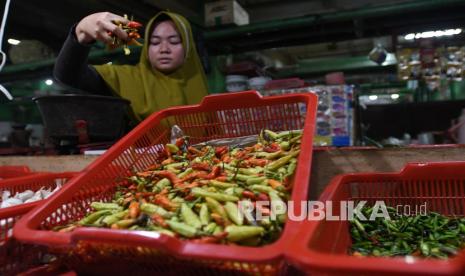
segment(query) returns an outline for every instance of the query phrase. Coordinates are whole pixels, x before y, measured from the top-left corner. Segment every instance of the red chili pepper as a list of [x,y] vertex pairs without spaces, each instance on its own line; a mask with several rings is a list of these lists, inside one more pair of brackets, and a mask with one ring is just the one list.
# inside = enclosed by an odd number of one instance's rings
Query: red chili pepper
[[227,176],[219,176],[215,178],[215,180],[223,182],[227,182],[228,180]]
[[216,147],[215,150],[215,155],[220,158],[222,155],[228,152],[228,147],[226,146],[222,146],[220,147]]
[[205,162],[201,163],[194,163],[191,165],[192,169],[197,170],[210,171],[210,169],[211,169],[209,164]]
[[255,200],[256,198],[255,194],[251,191],[246,191],[248,190],[242,192],[242,196],[250,199]]
[[200,186],[200,184],[202,183],[198,182],[195,181],[187,185],[183,185],[181,186],[180,184],[180,188],[186,189],[190,189]]
[[133,28],[137,29],[142,27],[142,24],[136,21],[129,21],[127,25],[127,27],[132,28]]
[[269,152],[270,153],[279,151],[281,149],[278,143],[272,142],[274,143],[272,143],[264,148],[265,153],[266,152]]
[[220,215],[216,213],[211,213],[211,217],[215,222],[218,225],[224,226],[225,225],[225,221],[224,218]]
[[234,156],[238,159],[244,159],[248,153],[247,151],[243,150],[239,152]]
[[138,199],[143,198],[149,196],[153,196],[158,194],[160,193],[152,192],[139,192],[135,194],[135,198]]
[[163,171],[154,171],[153,174],[154,175],[160,176],[166,178],[168,178],[173,185],[174,186],[176,186],[183,182],[172,172],[165,170]]
[[137,218],[139,216],[140,212],[139,202],[135,201],[134,201],[132,202],[131,202],[128,209],[129,209],[129,217],[132,218]]
[[197,239],[189,240],[196,243],[217,243],[221,241],[227,237],[228,233],[226,232],[222,232],[213,236],[209,236],[203,237]]
[[153,201],[155,204],[160,205],[160,206],[169,210],[175,210],[177,207],[177,205],[169,200],[165,195],[156,195]]
[[213,170],[203,179],[213,179],[217,177],[220,173],[221,172],[221,168],[219,166],[215,166],[211,169]]
[[256,196],[258,202],[259,201],[269,201],[269,199],[268,195],[267,195],[263,193],[259,193],[257,197]]
[[277,189],[279,187],[284,185],[279,181],[274,179],[273,179],[268,179],[267,182],[273,189]]
[[266,159],[261,159],[251,158],[246,161],[245,162],[246,165],[259,166],[263,167],[270,161]]
[[198,178],[204,178],[208,176],[208,174],[206,172],[202,171],[197,171],[199,172],[194,172],[186,176],[180,180],[181,183],[190,181],[190,180]]
[[175,142],[175,145],[179,148],[184,145],[185,141],[185,139],[183,138],[177,138]]
[[152,221],[159,225],[163,227],[168,227],[168,226],[163,217],[157,214],[153,214],[151,217]]
[[188,150],[189,152],[195,155],[199,155],[203,154],[202,151],[199,150],[194,147],[190,146],[189,145]]
[[128,32],[128,37],[132,39],[136,39],[140,38],[140,34],[136,32],[130,32],[129,34]]
[[163,150],[164,155],[168,158],[171,158],[172,154],[171,153],[167,148],[166,146]]
[[196,199],[196,197],[192,194],[190,194],[186,196],[185,195],[184,200],[188,201],[192,201]]
[[145,170],[147,171],[156,170],[160,168],[162,166],[159,164],[154,164],[150,166]]

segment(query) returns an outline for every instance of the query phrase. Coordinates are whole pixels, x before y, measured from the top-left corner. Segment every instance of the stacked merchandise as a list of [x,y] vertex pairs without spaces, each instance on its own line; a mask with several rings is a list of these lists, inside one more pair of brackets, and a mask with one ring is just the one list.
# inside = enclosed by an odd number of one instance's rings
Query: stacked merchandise
[[317,116],[314,140],[314,146],[349,146],[353,145],[353,110],[352,103],[354,88],[352,85],[322,85],[318,86],[309,86],[300,88],[267,90],[261,92],[267,96],[294,93],[305,93],[307,92],[318,94],[318,101]]
[[398,76],[399,80],[405,80],[411,83],[412,88],[417,88],[419,81],[425,84],[428,91],[428,95],[421,95],[418,100],[446,100],[464,98],[461,91],[462,82],[465,75],[465,64],[464,59],[465,51],[465,47],[434,47],[433,44],[419,48],[406,48],[398,50],[397,54],[398,64]]

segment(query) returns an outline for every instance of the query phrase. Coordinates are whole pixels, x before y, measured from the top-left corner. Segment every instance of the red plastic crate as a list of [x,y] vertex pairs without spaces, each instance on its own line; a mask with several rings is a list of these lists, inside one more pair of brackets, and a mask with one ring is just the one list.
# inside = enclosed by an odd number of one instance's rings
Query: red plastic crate
[[[399,205],[410,206],[410,210],[426,202],[428,211],[434,211],[449,216],[463,217],[465,213],[465,162],[422,163],[409,163],[400,173],[362,173],[341,175],[334,178],[319,198],[319,201],[333,201],[333,210],[342,200],[367,201],[367,205],[378,200],[384,201],[386,205],[395,207]],[[461,251],[458,256],[444,260],[397,257],[355,257],[347,254],[351,243],[348,221],[333,221],[322,220],[318,221],[304,221],[300,231],[287,254],[291,263],[306,273],[313,275],[465,275],[465,250]]]
[[24,176],[28,175],[32,173],[29,168],[28,166],[0,166],[0,181],[11,178]]
[[[59,233],[46,230],[65,221],[74,221],[83,217],[93,200],[110,200],[117,179],[128,175],[131,170],[143,170],[155,162],[159,152],[165,143],[169,142],[171,126],[175,124],[180,126],[193,144],[214,139],[259,134],[262,129],[281,130],[304,129],[292,195],[292,199],[298,201],[307,199],[312,152],[312,140],[314,129],[317,100],[315,95],[309,93],[262,98],[255,90],[237,93],[208,96],[198,105],[169,108],[153,114],[122,139],[69,183],[66,187],[53,196],[47,203],[35,209],[20,220],[15,227],[15,236],[22,241],[45,245],[56,248],[76,249],[76,245],[87,253],[80,256],[71,254],[67,261],[68,265],[78,273],[85,272],[94,273],[127,272],[168,273],[172,274],[224,272],[247,272],[267,274],[277,274],[284,265],[283,255],[285,249],[298,230],[295,223],[291,221],[287,222],[280,238],[272,244],[261,247],[252,247],[193,243],[153,232],[89,228],[81,227],[69,233]],[[61,218],[61,222],[56,221],[57,217]]]
[[[12,237],[13,226],[22,216],[45,200],[33,202],[0,209],[0,275],[14,275],[39,264],[47,252],[44,247],[33,245],[27,245],[20,243]],[[3,180],[0,186],[0,194],[7,189],[13,194],[27,190],[38,191],[41,187],[48,188],[55,188],[57,183],[63,184],[77,173],[65,172],[67,173],[39,173],[32,175]]]

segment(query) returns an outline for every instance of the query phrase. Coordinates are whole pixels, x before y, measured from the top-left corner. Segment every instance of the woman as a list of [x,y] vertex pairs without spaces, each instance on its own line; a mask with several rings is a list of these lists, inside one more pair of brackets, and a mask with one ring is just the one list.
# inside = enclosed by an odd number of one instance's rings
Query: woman
[[173,106],[199,103],[207,93],[206,79],[195,46],[190,25],[186,19],[178,14],[167,12],[161,12],[151,19],[146,27],[144,44],[141,53],[139,63],[135,65],[112,65],[108,64],[96,66],[87,66],[87,57],[89,53],[91,44],[97,40],[110,44],[112,39],[107,33],[110,32],[124,40],[128,39],[126,32],[113,23],[117,21],[127,24],[127,19],[111,13],[104,12],[89,15],[80,21],[72,30],[59,54],[54,70],[54,76],[57,81],[90,93],[105,95],[116,95],[131,101],[131,105],[134,117],[140,121],[156,111]]

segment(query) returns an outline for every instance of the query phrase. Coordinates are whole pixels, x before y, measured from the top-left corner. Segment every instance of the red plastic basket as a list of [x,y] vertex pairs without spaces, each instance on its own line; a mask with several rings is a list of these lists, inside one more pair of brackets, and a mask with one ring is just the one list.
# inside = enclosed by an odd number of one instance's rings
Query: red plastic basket
[[6,179],[17,177],[25,176],[34,173],[30,171],[29,167],[25,166],[0,166],[0,182]]
[[[443,162],[439,163],[409,163],[400,173],[362,173],[341,175],[334,178],[319,198],[321,202],[332,201],[333,208],[339,206],[339,202],[344,200],[367,201],[367,205],[381,199],[389,206],[409,206],[411,211],[426,202],[428,211],[434,211],[444,215],[464,217],[465,213],[465,162]],[[287,254],[290,262],[306,273],[313,275],[465,275],[465,250],[461,251],[459,255],[447,260],[425,259],[416,259],[401,257],[355,257],[347,254],[351,241],[349,230],[349,223],[345,221],[336,221],[321,220],[317,221],[305,221],[300,231]]]
[[[33,202],[0,209],[0,275],[15,275],[37,265],[42,261],[44,256],[47,252],[44,247],[31,245],[27,245],[20,243],[12,237],[12,232],[14,224],[25,214],[44,201],[44,200]],[[32,175],[3,180],[0,186],[0,193],[7,190],[13,194],[27,190],[38,191],[41,187],[48,188],[55,188],[57,183],[63,184],[77,173],[65,172],[67,173],[39,173]]]
[[260,272],[266,274],[275,274],[282,268],[284,251],[298,230],[292,221],[287,222],[280,238],[272,244],[261,247],[251,247],[193,243],[152,232],[85,228],[79,228],[69,233],[59,233],[46,230],[60,223],[55,220],[59,216],[64,221],[74,221],[83,217],[92,201],[110,199],[117,179],[128,174],[132,170],[141,170],[154,163],[163,144],[169,142],[171,125],[176,124],[180,126],[193,144],[219,138],[244,136],[258,134],[262,129],[281,130],[304,129],[292,195],[292,199],[298,201],[307,199],[312,152],[312,142],[317,102],[316,96],[310,93],[262,98],[255,90],[231,94],[212,95],[205,98],[200,105],[185,106],[166,109],[152,115],[116,144],[59,192],[46,203],[25,216],[15,226],[15,236],[22,241],[46,245],[53,247],[76,248],[84,249],[87,257],[75,257],[68,264],[78,272],[104,273],[124,271],[128,267],[127,272],[175,273],[207,273],[221,269],[223,274],[226,271]]

